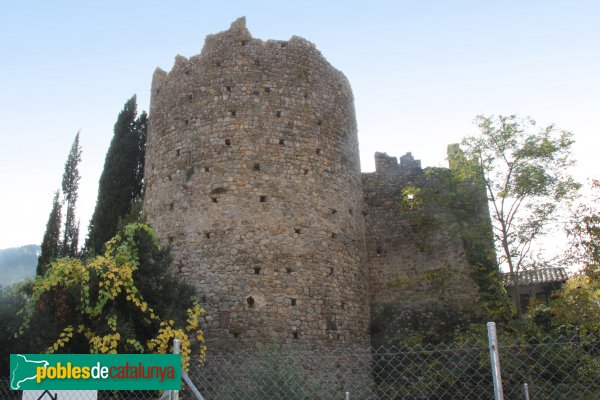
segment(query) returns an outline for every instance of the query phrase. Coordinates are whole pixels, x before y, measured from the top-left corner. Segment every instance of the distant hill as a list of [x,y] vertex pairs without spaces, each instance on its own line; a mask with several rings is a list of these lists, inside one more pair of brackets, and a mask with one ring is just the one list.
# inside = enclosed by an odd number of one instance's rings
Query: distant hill
[[39,246],[32,244],[14,248],[0,249],[0,286],[8,286],[21,281],[34,278],[39,254]]

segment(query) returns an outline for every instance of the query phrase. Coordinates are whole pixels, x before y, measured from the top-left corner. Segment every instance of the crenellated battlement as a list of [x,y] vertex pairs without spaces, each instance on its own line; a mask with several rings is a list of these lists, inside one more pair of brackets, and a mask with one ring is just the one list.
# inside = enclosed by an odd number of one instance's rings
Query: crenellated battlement
[[389,156],[385,153],[375,152],[375,159],[376,173],[381,174],[379,175],[417,174],[422,172],[421,164],[421,160],[415,160],[411,152],[409,152],[400,157],[400,163],[398,163],[397,157]]

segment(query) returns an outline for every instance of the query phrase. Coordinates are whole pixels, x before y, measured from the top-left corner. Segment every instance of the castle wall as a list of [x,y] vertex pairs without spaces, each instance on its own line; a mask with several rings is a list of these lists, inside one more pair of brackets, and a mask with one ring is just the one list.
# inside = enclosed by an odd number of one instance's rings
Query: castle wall
[[425,331],[424,324],[444,332],[445,321],[472,304],[477,298],[477,288],[470,275],[470,268],[456,221],[451,212],[443,207],[427,208],[425,204],[411,209],[402,203],[403,191],[407,186],[422,189],[444,190],[444,184],[438,176],[421,169],[420,161],[414,159],[409,152],[399,160],[381,153],[376,153],[376,172],[362,174],[365,203],[365,219],[370,288],[370,296],[372,323],[372,341],[374,345],[387,344],[415,331]]
[[331,67],[311,43],[294,36],[288,41],[263,41],[252,38],[245,26],[245,20],[239,19],[227,31],[207,37],[202,53],[189,59],[178,56],[171,72],[156,71],[153,79],[146,159],[146,189],[144,210],[163,244],[171,245],[175,268],[198,288],[200,302],[206,307],[207,339],[211,348],[245,346],[256,343],[367,344],[369,340],[369,306],[362,194],[356,122],[351,88],[343,74]]

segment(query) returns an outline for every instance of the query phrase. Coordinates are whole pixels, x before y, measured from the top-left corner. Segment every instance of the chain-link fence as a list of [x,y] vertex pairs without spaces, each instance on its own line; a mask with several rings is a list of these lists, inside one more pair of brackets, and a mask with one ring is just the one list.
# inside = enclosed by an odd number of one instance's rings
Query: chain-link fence
[[[306,349],[273,347],[258,351],[238,351],[227,353],[209,354],[203,365],[192,364],[188,375],[206,400],[295,399],[344,399],[348,391],[350,399],[462,400],[467,399],[494,399],[494,393],[489,350],[486,337],[482,340],[450,344],[428,345],[405,345],[387,348]],[[507,337],[499,339],[500,366],[505,400],[525,399],[524,384],[528,385],[530,400],[600,400],[600,337],[574,338],[531,338],[527,340]],[[98,393],[98,399],[159,399],[160,392],[114,392],[104,391]],[[0,379],[0,399],[21,399],[19,391],[9,391],[9,379]],[[194,399],[188,387],[180,392],[180,399]]]
[[503,346],[500,340],[500,358],[505,397],[507,399],[523,399],[523,384],[528,383],[530,399],[572,400],[576,399],[587,400],[600,400],[600,338],[596,337],[576,338],[559,337],[561,338],[532,338],[520,341],[509,341]]

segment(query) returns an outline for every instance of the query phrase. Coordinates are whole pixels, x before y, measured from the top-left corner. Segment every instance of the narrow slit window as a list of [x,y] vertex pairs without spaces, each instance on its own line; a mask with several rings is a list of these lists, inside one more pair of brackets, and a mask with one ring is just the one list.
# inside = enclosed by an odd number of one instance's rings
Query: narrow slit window
[[267,202],[267,196],[265,195],[260,195],[259,198],[259,202],[263,203],[266,202]]
[[377,247],[376,251],[376,255],[379,257],[380,257],[382,253],[382,249],[381,247]]
[[320,118],[317,122],[318,127],[319,126],[322,126],[322,122],[323,122]]
[[170,175],[167,176],[168,181],[172,181],[172,176]]
[[299,234],[301,233],[301,229],[299,228],[294,228],[295,235],[296,234],[300,235]]
[[279,145],[285,145],[285,140],[283,139],[279,139]]
[[232,88],[231,86],[226,86],[226,90],[227,92],[231,92]]
[[328,331],[332,330],[336,330],[336,329],[333,316],[331,313],[329,313],[326,319],[326,328]]
[[210,171],[210,167],[206,166],[204,168],[204,172],[209,172]]
[[334,273],[334,268],[332,267],[329,268],[329,274],[327,275],[332,276]]
[[306,175],[308,174],[309,170],[308,168],[304,168],[303,170],[303,174]]
[[254,307],[255,301],[252,296],[249,296],[246,300],[247,303],[250,308]]
[[331,214],[333,215],[337,214],[337,210],[335,209],[331,209]]
[[189,124],[189,120],[187,119],[185,120],[184,121],[185,125],[188,125]]
[[279,118],[281,117],[281,111],[276,111],[276,117]]
[[180,149],[177,149],[176,152],[176,156],[180,156],[181,152],[180,154]]
[[294,340],[295,339],[299,339],[299,333],[297,331],[293,331],[295,332],[292,332]]
[[188,97],[189,100],[192,100],[193,99],[193,95],[191,94],[189,94]]
[[353,209],[349,209],[348,211],[350,215],[353,215]]
[[261,267],[254,267],[253,270],[254,270],[254,274],[256,275],[260,275]]
[[168,208],[171,212],[174,208],[174,204],[173,203],[170,203],[168,204]]
[[230,146],[231,144],[231,140],[229,139],[225,139],[225,145]]
[[264,92],[269,93],[271,92],[271,88],[269,87],[264,87]]
[[216,197],[211,197],[212,202],[214,203],[218,203],[218,198]]
[[286,272],[287,274],[291,274],[293,272],[292,268],[288,268],[290,267],[286,268]]
[[317,155],[320,155],[321,153],[321,149],[319,148],[317,148],[315,152],[316,152]]
[[211,233],[210,232],[206,232],[205,234],[205,238],[208,239],[212,238],[211,237]]
[[334,239],[337,237],[337,234],[334,232],[331,233],[331,238]]
[[235,110],[231,110],[230,113],[231,116],[234,117],[236,116],[236,112]]
[[297,299],[293,298],[291,298],[291,306],[296,306],[297,304]]
[[253,168],[255,171],[259,171],[260,169],[261,168],[259,163],[255,163],[253,167]]

